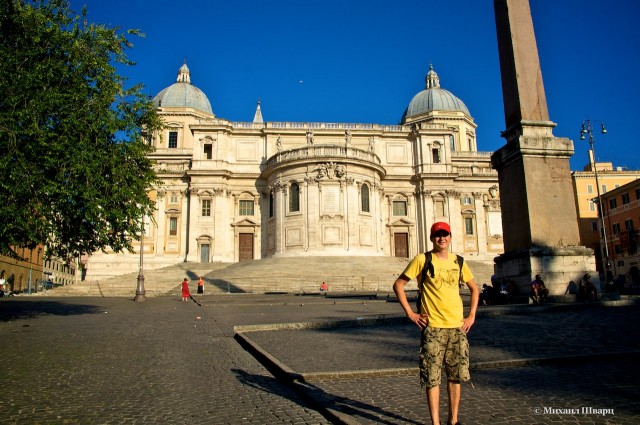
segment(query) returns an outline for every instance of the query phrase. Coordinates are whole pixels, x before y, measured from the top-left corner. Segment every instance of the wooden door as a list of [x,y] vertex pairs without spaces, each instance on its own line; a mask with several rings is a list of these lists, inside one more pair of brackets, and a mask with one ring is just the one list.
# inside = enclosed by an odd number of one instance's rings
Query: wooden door
[[408,233],[394,233],[394,237],[395,255],[397,257],[402,257],[407,258],[409,257],[408,246]]
[[254,259],[253,243],[253,233],[239,233],[239,261],[245,261]]

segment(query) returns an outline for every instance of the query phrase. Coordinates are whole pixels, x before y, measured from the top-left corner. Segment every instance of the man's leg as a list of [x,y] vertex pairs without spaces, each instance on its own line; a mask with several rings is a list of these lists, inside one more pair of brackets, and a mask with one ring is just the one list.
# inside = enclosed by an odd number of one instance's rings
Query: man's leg
[[427,393],[428,405],[432,424],[436,425],[440,425],[439,416],[439,403],[440,387],[436,386],[427,389]]
[[461,395],[461,386],[459,381],[447,381],[447,385],[449,405],[449,412],[448,423],[455,424],[458,422],[458,416],[459,406]]
[[440,425],[439,418],[439,408],[441,373],[442,366],[447,343],[447,333],[442,329],[429,327],[422,332],[420,356],[420,377],[422,389],[426,388],[426,392],[430,416],[433,424]]

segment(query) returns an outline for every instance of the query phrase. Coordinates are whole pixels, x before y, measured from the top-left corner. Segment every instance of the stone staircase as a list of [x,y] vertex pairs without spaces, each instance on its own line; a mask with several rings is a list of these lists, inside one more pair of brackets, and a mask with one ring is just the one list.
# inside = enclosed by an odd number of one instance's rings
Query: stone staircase
[[[193,281],[193,287],[199,276],[204,276],[212,271],[226,267],[232,264],[219,262],[213,263],[183,263],[173,265],[158,269],[144,271],[145,296],[152,296],[164,294],[179,286],[185,277]],[[138,272],[134,272],[98,280],[88,280],[47,291],[47,295],[56,296],[102,296],[106,297],[115,296],[134,296],[136,292]]]
[[[392,292],[392,284],[405,267],[409,259],[393,257],[282,257],[233,263],[183,263],[144,272],[146,297],[170,293],[179,296],[181,280],[185,277],[189,277],[192,294],[196,292],[196,281],[200,275],[205,282],[204,294],[221,293],[318,293],[322,281],[328,284],[330,293],[353,292]],[[49,296],[134,296],[137,282],[137,273],[129,273],[119,276],[97,281],[86,281],[48,291]],[[493,263],[474,260],[466,260],[471,268],[479,284],[488,282],[493,272]],[[407,284],[407,290],[416,290],[417,286],[415,280]]]

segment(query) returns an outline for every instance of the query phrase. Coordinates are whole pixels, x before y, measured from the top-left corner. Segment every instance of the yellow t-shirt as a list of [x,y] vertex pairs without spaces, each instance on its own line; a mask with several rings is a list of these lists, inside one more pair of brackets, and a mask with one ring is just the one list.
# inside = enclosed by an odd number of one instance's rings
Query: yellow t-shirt
[[[426,280],[422,286],[422,297],[421,312],[428,312],[429,320],[428,326],[440,328],[456,328],[462,326],[463,314],[463,306],[459,291],[458,282],[460,271],[456,255],[448,252],[448,257],[445,261],[432,254],[432,262],[434,270],[433,279],[427,271]],[[409,263],[403,273],[410,279],[417,278],[418,283],[422,277],[422,270],[426,261],[426,254],[418,254]],[[462,269],[462,281],[467,282],[474,278],[465,260]]]

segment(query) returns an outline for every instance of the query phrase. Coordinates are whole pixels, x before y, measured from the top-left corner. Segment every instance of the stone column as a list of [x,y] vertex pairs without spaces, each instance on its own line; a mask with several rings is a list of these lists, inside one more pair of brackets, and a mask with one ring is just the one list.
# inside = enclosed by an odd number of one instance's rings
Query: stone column
[[280,180],[276,180],[273,184],[274,200],[274,219],[274,237],[275,239],[274,244],[275,246],[274,255],[277,256],[283,252],[284,242],[283,244],[284,222],[286,203],[287,198],[286,197],[287,185],[283,184]]
[[156,205],[157,211],[156,215],[157,225],[155,239],[155,256],[164,256],[165,249],[165,245],[166,213],[166,190],[157,190],[157,196]]
[[483,205],[482,193],[478,192],[473,192],[472,194],[474,201],[474,205],[476,225],[476,235],[478,254],[482,256],[487,254],[488,241],[487,240],[488,224],[484,206]]
[[512,279],[522,292],[527,292],[533,275],[540,273],[552,294],[563,294],[569,280],[576,280],[585,272],[595,271],[595,263],[592,250],[580,246],[576,210],[570,172],[569,159],[574,153],[572,140],[554,137],[552,130],[556,124],[550,121],[547,106],[529,2],[525,0],[494,0],[494,6],[498,39],[506,129],[502,134],[508,142],[491,156],[493,165],[498,172],[503,222],[505,254],[496,258],[495,270],[497,276]]
[[187,208],[183,208],[184,217],[183,221],[186,227],[186,231],[183,232],[183,236],[186,240],[186,252],[185,259],[189,262],[199,262],[196,236],[193,231],[196,227],[197,220],[201,213],[201,207],[198,196],[198,189],[194,188],[191,188],[186,191],[188,206]]

